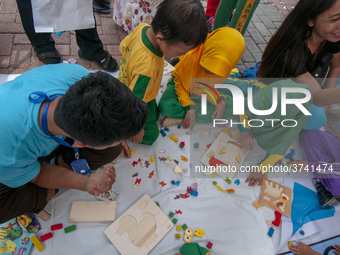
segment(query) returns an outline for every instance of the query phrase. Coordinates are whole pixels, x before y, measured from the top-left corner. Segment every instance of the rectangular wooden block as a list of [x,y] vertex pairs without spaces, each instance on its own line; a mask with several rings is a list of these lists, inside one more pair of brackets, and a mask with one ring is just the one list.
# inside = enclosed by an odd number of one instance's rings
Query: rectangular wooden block
[[116,205],[116,201],[73,201],[70,215],[69,222],[113,222],[115,219]]
[[172,222],[148,195],[144,195],[122,215],[104,231],[106,235],[122,255],[147,255],[161,239],[170,231],[173,226]]

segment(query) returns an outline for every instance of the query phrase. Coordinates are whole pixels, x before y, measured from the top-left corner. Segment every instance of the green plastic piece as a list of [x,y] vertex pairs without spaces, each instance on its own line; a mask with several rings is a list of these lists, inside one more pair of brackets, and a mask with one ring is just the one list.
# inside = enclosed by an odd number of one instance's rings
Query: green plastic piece
[[175,225],[176,224],[178,220],[175,218],[174,217],[172,221]]
[[172,157],[168,155],[167,158],[171,161],[174,159]]
[[183,224],[182,227],[183,230],[186,230],[188,228],[186,224]]
[[194,146],[194,148],[197,148],[195,149],[199,148],[199,143],[195,143]]
[[64,232],[67,233],[71,232],[76,230],[76,225],[74,225],[64,228]]
[[174,213],[172,212],[171,213],[170,211],[169,216],[171,219],[174,215]]
[[154,203],[159,207],[160,207],[160,204],[157,202]]
[[226,178],[225,181],[229,184],[231,184],[231,180],[228,178]]
[[216,183],[218,182],[214,181],[211,183],[215,186],[218,184]]

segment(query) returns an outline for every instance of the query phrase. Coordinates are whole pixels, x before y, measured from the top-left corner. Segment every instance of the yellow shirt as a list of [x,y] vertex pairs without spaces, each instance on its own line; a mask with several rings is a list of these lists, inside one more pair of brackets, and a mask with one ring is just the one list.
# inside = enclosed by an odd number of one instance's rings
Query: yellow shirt
[[160,88],[164,65],[164,54],[154,48],[146,34],[147,29],[151,29],[149,24],[139,24],[131,34],[124,38],[120,45],[120,51],[122,56],[118,78],[121,82],[128,86],[135,95],[147,103],[156,98]]

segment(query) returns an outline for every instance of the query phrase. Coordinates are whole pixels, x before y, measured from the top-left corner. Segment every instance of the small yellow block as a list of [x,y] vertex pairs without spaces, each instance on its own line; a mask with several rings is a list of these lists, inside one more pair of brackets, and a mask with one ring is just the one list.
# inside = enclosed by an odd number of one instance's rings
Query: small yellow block
[[43,246],[36,236],[35,234],[34,236],[33,236],[30,238],[32,242],[39,251],[40,252],[45,249],[44,248]]
[[177,231],[181,231],[182,227],[181,225],[177,225],[176,228]]
[[175,234],[175,238],[178,239],[180,238],[180,234]]
[[262,206],[259,201],[255,201],[253,204],[256,209],[257,209]]
[[212,177],[215,177],[216,175],[215,171],[214,173],[213,171],[211,174]]
[[288,247],[289,247],[294,244],[292,242],[288,242]]
[[205,231],[204,231],[200,229],[196,229],[196,232],[194,233],[197,237],[202,238],[203,235],[205,235]]

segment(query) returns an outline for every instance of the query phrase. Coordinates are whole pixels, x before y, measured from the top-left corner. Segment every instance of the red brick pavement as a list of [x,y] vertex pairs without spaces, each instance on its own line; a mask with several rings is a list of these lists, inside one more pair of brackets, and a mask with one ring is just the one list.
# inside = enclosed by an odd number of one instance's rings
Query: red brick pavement
[[[0,73],[22,73],[35,67],[44,64],[39,61],[26,35],[21,24],[20,16],[18,12],[15,0],[0,0]],[[97,30],[106,50],[110,52],[113,57],[119,62],[121,58],[121,54],[119,52],[119,43],[127,34],[122,28],[118,27],[112,19],[112,14],[108,15],[95,13],[95,16],[97,24]],[[61,36],[53,35],[56,42],[56,47],[65,60],[70,57],[78,60],[78,63],[89,69],[97,70],[98,68],[95,64],[85,60],[80,59],[77,54],[78,47],[76,43],[75,34],[72,30],[71,32],[64,32]],[[286,16],[296,4],[298,0],[272,0],[276,7]]]

